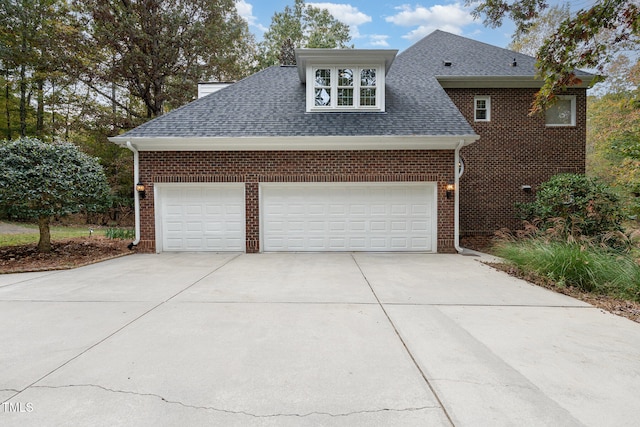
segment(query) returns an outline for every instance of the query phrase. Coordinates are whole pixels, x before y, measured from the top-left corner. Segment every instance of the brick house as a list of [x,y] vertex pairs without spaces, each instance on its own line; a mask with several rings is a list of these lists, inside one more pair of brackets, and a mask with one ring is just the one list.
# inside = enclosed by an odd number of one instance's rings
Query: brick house
[[398,55],[396,50],[296,49],[296,66],[273,66],[109,140],[134,151],[136,181],[144,186],[146,197],[136,192],[137,220],[136,244],[144,251],[408,251],[452,253],[460,249],[459,237],[489,235],[501,227],[516,227],[513,202],[532,200],[536,186],[558,172],[585,172],[586,87],[591,74],[579,73],[585,85],[569,90],[544,117],[528,117],[528,110],[540,82],[534,79],[534,58],[437,30]]

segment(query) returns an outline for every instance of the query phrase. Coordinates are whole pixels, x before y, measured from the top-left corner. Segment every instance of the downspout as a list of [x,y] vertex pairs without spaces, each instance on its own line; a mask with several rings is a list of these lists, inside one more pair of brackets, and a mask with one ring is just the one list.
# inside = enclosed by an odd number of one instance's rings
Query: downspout
[[454,183],[455,187],[454,194],[454,247],[456,251],[460,254],[464,254],[464,248],[460,247],[459,234],[459,222],[460,218],[459,211],[459,196],[460,192],[459,188],[460,168],[459,166],[460,162],[460,150],[465,144],[465,140],[460,140],[460,141],[454,152],[454,175],[455,179]]
[[135,221],[135,240],[128,245],[128,247],[130,250],[137,246],[140,241],[140,200],[138,192],[135,188],[136,184],[141,181],[139,181],[139,153],[137,149],[132,145],[130,141],[127,140],[126,147],[133,152],[134,156],[134,199]]

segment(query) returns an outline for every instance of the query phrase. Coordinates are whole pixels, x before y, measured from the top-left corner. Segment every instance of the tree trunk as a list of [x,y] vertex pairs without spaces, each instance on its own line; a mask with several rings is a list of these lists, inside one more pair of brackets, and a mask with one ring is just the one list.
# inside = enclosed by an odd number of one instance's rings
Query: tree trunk
[[12,140],[11,118],[10,109],[9,96],[10,98],[10,85],[9,80],[10,76],[8,68],[6,74],[5,95],[6,97],[5,102],[6,114],[7,132],[7,139]]
[[37,107],[36,130],[36,135],[41,138],[44,134],[44,81],[42,78],[38,78],[36,83],[37,87]]
[[40,236],[37,248],[39,252],[43,252],[46,253],[51,252],[52,249],[49,222],[50,224],[50,217],[45,216],[43,217],[39,217],[38,222],[39,228],[39,232]]
[[26,67],[23,63],[20,67],[20,80],[19,84],[20,88],[20,102],[19,106],[20,120],[20,136],[25,137],[27,132],[26,131],[27,101],[27,90],[26,71]]

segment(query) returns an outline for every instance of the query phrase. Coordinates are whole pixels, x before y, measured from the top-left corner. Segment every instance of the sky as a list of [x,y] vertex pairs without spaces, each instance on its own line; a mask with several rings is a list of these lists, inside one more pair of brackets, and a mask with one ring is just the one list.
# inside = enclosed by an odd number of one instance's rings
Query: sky
[[[505,23],[502,27],[495,29],[485,27],[480,20],[474,20],[471,14],[472,7],[466,7],[463,0],[418,0],[410,3],[406,0],[337,0],[326,2],[307,0],[307,4],[328,9],[334,17],[350,26],[352,39],[355,48],[366,49],[405,49],[433,31],[439,29],[505,48],[510,42],[514,27],[511,22]],[[293,6],[295,0],[235,0],[238,13],[248,21],[250,30],[256,35],[256,39],[260,41],[264,32],[269,26],[274,13],[283,11],[286,5]]]

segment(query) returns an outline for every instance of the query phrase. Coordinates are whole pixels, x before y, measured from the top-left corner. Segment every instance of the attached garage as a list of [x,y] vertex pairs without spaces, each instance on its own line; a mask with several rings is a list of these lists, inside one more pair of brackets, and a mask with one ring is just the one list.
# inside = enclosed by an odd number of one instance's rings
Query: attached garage
[[260,187],[261,239],[263,251],[410,251],[433,252],[437,251],[437,221],[436,184],[423,182],[411,183],[263,183]]
[[155,184],[155,198],[156,248],[157,252],[168,251],[222,251],[245,252],[245,197],[244,184],[232,183],[222,184]]

